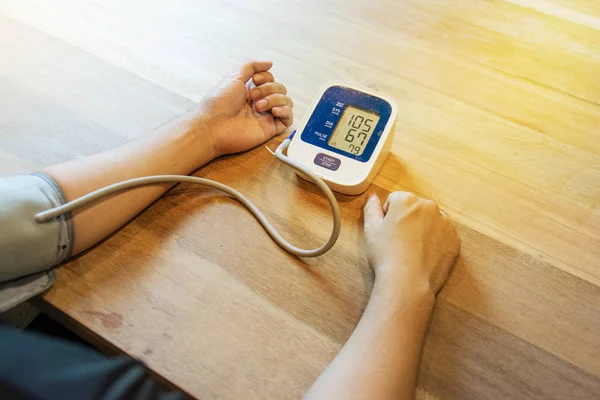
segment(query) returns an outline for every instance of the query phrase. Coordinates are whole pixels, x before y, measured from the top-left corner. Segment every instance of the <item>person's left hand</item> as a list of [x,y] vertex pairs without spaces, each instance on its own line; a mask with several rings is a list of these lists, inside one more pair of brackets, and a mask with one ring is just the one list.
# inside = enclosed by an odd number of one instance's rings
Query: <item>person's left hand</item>
[[215,153],[215,157],[225,154],[240,152],[256,146],[262,143],[291,126],[293,119],[293,102],[287,94],[287,88],[277,81],[269,70],[272,66],[272,62],[260,62],[256,61],[245,64],[240,71],[225,79],[208,93],[200,106],[201,119],[206,122],[209,137]]

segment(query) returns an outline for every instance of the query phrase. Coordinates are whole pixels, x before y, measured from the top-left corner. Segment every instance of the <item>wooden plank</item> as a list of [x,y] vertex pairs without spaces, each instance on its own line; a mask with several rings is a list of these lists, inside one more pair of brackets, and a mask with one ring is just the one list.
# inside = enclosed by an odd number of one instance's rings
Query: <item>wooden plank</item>
[[446,400],[457,399],[595,399],[600,391],[600,380],[597,375],[591,375],[562,360],[542,351],[529,343],[444,302],[439,302],[424,350],[419,386],[426,388],[428,392]]
[[[136,75],[129,73],[79,49],[30,27],[0,13],[2,32],[0,36],[0,55],[5,62],[0,63],[0,75],[3,81],[2,101],[11,111],[3,120],[4,130],[18,130],[24,134],[68,140],[79,146],[89,142],[104,143],[101,147],[90,145],[89,150],[96,152],[101,149],[111,148],[146,133],[193,106],[194,102],[159,87]],[[65,132],[60,125],[70,114],[80,119],[81,129],[91,133],[87,138],[81,133],[78,141],[76,132]],[[24,117],[38,111],[48,110],[49,116],[44,115],[37,121]],[[104,139],[108,131],[122,136],[120,141]],[[41,131],[42,120],[45,125],[45,132]],[[75,146],[63,146],[73,151]],[[82,154],[71,154],[71,158]],[[29,128],[38,125],[37,130]]]
[[[600,390],[600,268],[600,147],[597,67],[600,59],[597,4],[586,0],[437,1],[270,1],[266,0],[209,2],[74,1],[6,0],[0,6],[0,58],[0,104],[6,112],[0,118],[0,174],[18,173],[119,145],[158,126],[200,100],[207,89],[234,64],[250,57],[276,59],[276,75],[287,83],[300,117],[319,86],[328,79],[350,79],[390,93],[401,104],[393,151],[371,189],[383,196],[393,190],[410,190],[437,201],[456,221],[463,240],[462,257],[441,297],[425,348],[418,398],[594,398]],[[314,260],[298,260],[282,252],[240,206],[212,191],[180,185],[111,238],[59,270],[59,282],[45,297],[46,304],[106,348],[119,349],[143,360],[162,377],[200,398],[299,398],[351,333],[364,308],[373,282],[365,258],[361,227],[363,197],[340,196],[344,225],[340,240],[329,254]],[[325,239],[331,224],[327,203],[311,185],[300,180],[262,148],[216,161],[197,174],[227,183],[250,196],[290,241],[310,248]]]

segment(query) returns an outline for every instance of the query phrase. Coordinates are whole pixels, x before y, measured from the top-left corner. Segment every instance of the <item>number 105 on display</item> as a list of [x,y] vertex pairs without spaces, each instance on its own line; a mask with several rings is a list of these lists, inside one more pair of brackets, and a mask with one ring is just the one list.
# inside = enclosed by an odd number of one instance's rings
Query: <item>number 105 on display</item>
[[329,144],[331,146],[355,155],[360,156],[363,152],[380,118],[378,114],[366,111],[349,105],[345,110],[337,126],[330,139]]

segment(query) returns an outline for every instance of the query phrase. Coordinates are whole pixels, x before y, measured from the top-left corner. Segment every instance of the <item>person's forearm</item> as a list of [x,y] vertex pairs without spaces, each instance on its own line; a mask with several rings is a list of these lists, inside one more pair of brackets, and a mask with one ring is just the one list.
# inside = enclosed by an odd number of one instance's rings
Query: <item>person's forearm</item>
[[[205,126],[198,117],[188,114],[160,128],[147,136],[118,148],[89,157],[48,167],[41,171],[54,179],[62,189],[67,201],[71,201],[100,188],[121,181],[138,177],[154,175],[179,174],[187,175],[209,161],[214,157],[214,150],[209,141]],[[77,254],[98,242],[131,219],[172,186],[168,184],[147,186],[129,190],[110,197],[80,211],[76,211],[73,216],[74,228],[74,241],[73,254]]]
[[369,303],[359,323],[347,343],[306,395],[305,400],[343,399],[347,400],[370,399],[384,400],[389,399],[413,399],[417,379],[420,356],[425,335],[436,298],[427,287],[391,287],[389,282],[376,281]]

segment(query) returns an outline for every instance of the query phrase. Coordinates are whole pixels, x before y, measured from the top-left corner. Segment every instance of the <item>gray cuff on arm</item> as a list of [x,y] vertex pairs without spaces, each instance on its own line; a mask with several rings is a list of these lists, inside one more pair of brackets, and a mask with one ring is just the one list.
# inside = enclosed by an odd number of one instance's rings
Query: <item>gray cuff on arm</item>
[[[67,259],[71,254],[73,242],[73,232],[72,219],[70,214],[63,215],[54,220],[43,223],[38,223],[33,219],[36,213],[64,204],[65,200],[62,192],[58,186],[49,176],[38,173],[32,175],[0,178],[0,282],[6,282],[0,286],[0,292],[8,286],[14,290],[19,284],[20,278],[45,271]],[[30,281],[32,276],[22,282]]]

